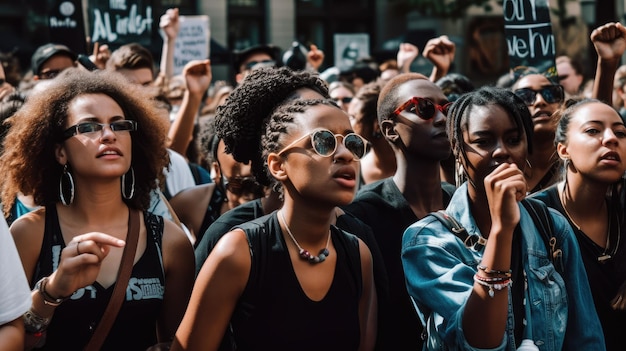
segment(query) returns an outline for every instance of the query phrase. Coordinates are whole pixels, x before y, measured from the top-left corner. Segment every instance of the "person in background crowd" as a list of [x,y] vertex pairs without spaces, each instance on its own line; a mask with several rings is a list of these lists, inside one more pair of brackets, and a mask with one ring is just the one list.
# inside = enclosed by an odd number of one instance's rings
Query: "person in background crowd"
[[[455,73],[449,73],[435,82],[442,90],[448,101],[453,102],[459,99],[464,94],[474,90],[475,89],[474,85],[469,78],[461,74]],[[441,179],[452,184],[456,184],[456,163],[453,153],[449,157],[441,162]]]
[[[454,103],[448,115],[447,130],[455,156],[462,165],[467,180],[458,189],[444,212],[466,230],[451,229],[432,215],[410,226],[402,237],[402,262],[405,270],[407,288],[428,334],[424,350],[458,349],[529,350],[605,350],[600,321],[591,302],[591,293],[577,243],[566,220],[556,211],[535,200],[526,199],[527,185],[523,170],[527,166],[526,159],[533,151],[533,124],[526,103],[508,89],[484,87],[464,95]],[[526,205],[544,213],[548,230],[539,227],[526,209]],[[561,256],[552,263],[551,251],[542,236],[549,234],[556,240]]]
[[566,98],[574,97],[581,94],[586,81],[583,66],[581,62],[566,55],[561,55],[556,58],[555,62],[558,75],[559,84],[563,86]]
[[107,72],[87,72],[80,69],[68,69],[51,83],[50,89],[32,94],[12,119],[11,131],[5,140],[5,148],[0,160],[0,170],[5,177],[1,187],[5,214],[18,192],[32,195],[36,204],[44,207],[22,216],[11,225],[11,232],[32,290],[32,307],[25,317],[28,345],[44,343],[43,350],[82,349],[88,342],[108,303],[112,287],[116,282],[122,254],[131,224],[136,221],[138,228],[137,251],[130,253],[134,263],[127,294],[111,330],[103,345],[102,350],[144,350],[155,342],[170,341],[185,311],[193,284],[194,268],[192,247],[182,230],[171,222],[146,211],[150,202],[151,192],[163,178],[162,171],[168,161],[164,143],[167,127],[146,90],[128,83],[123,77]]
[[379,65],[380,76],[378,80],[381,85],[383,85],[398,74],[400,73],[400,68],[396,59],[390,59],[386,60]]
[[356,91],[353,85],[349,83],[342,81],[337,81],[330,84],[328,90],[331,99],[335,101],[340,108],[346,112],[348,112],[349,106],[351,102],[354,97]]
[[6,222],[4,218],[0,218],[0,280],[3,284],[0,284],[0,351],[24,351],[24,346],[25,334],[24,323],[22,317],[30,309],[32,302],[29,286],[21,264],[20,258],[16,249],[15,244],[11,236]]
[[607,350],[622,350],[624,345],[624,338],[622,325],[626,325],[626,309],[612,307],[614,300],[623,298],[618,293],[618,289],[626,280],[626,241],[621,236],[624,229],[623,188],[623,176],[626,171],[626,127],[622,119],[612,107],[597,100],[584,99],[578,102],[573,102],[561,115],[556,133],[557,152],[565,164],[563,181],[533,196],[561,213],[572,227],[578,241],[594,301],[595,307],[603,327]]
[[271,44],[263,44],[250,47],[243,50],[234,52],[233,61],[233,65],[236,73],[235,78],[236,83],[238,84],[254,69],[262,67],[276,67],[280,66],[280,48]]
[[352,127],[356,133],[364,137],[369,142],[370,150],[360,161],[360,176],[359,186],[390,177],[396,172],[396,159],[393,150],[381,132],[377,116],[377,103],[381,88],[379,82],[372,82],[363,86],[352,100],[348,108],[348,113],[350,117]]
[[559,181],[561,176],[562,163],[557,155],[554,143],[554,138],[559,115],[558,112],[564,100],[564,94],[563,87],[550,81],[545,75],[533,73],[520,77],[513,86],[512,91],[526,103],[531,115],[534,126],[533,138],[534,152],[528,156],[528,167],[524,167],[529,193],[533,193],[544,189]]
[[76,67],[77,54],[70,50],[67,46],[53,43],[48,43],[37,48],[31,58],[31,67],[34,81],[41,80],[53,79],[61,72],[70,67]]
[[2,100],[8,95],[14,92],[16,87],[9,82],[5,73],[4,65],[0,63],[0,101]]
[[225,332],[230,329],[236,349],[284,350],[296,346],[305,350],[318,350],[321,344],[328,348],[343,350],[373,350],[376,337],[376,316],[377,310],[371,251],[363,241],[335,226],[336,206],[349,203],[354,195],[359,158],[366,153],[366,140],[351,131],[348,116],[330,100],[303,100],[297,99],[277,108],[260,128],[250,124],[248,129],[259,134],[257,148],[261,149],[269,174],[280,182],[285,202],[278,211],[234,228],[223,236],[199,272],[187,312],[177,332],[171,350],[216,350]]
[[454,192],[454,185],[440,182],[440,161],[446,159],[450,153],[450,146],[445,129],[446,114],[449,104],[441,89],[423,75],[415,73],[403,73],[391,79],[382,89],[378,99],[377,112],[379,126],[384,139],[390,143],[395,155],[397,168],[393,176],[364,186],[358,192],[353,202],[342,209],[352,214],[371,227],[383,258],[390,284],[390,300],[379,300],[380,329],[377,341],[377,350],[419,350],[422,342],[420,335],[422,328],[406,289],[405,280],[400,254],[402,234],[406,228],[431,212],[444,208]]

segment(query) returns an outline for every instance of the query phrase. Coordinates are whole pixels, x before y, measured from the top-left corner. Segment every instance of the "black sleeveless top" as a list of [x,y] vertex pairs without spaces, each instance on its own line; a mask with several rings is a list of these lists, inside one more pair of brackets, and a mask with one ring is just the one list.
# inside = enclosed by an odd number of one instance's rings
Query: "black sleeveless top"
[[[164,224],[162,217],[144,211],[144,220],[147,231],[147,242],[146,249],[141,258],[134,265],[126,293],[126,297],[108,336],[101,350],[144,350],[157,342],[156,323],[160,313],[163,300],[165,279],[162,256],[162,239]],[[92,285],[77,290],[69,299],[57,307],[47,331],[46,342],[42,350],[82,350],[89,340],[103,314],[112,294],[115,284],[105,288],[95,281]],[[42,278],[49,275],[58,268],[61,250],[66,246],[61,233],[56,206],[46,206],[46,218],[43,242],[32,285]]]
[[329,290],[324,298],[318,302],[310,300],[303,291],[297,279],[281,231],[276,212],[239,226],[245,231],[249,241],[252,258],[251,272],[248,283],[234,311],[231,323],[235,343],[238,350],[357,350],[360,342],[359,309],[359,301],[362,294],[362,281],[359,249],[356,237],[332,226],[331,235],[337,255],[334,277]]

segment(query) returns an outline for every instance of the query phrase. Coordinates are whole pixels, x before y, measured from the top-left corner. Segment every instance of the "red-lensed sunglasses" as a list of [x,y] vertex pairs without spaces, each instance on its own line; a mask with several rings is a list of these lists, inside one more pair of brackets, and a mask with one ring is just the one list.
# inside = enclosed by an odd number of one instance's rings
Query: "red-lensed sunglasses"
[[453,103],[449,102],[443,105],[436,104],[432,101],[428,99],[424,98],[417,97],[413,97],[404,103],[394,111],[394,115],[399,115],[402,111],[406,110],[413,113],[423,120],[428,120],[434,117],[437,110],[441,111],[446,117],[449,109],[452,104]]

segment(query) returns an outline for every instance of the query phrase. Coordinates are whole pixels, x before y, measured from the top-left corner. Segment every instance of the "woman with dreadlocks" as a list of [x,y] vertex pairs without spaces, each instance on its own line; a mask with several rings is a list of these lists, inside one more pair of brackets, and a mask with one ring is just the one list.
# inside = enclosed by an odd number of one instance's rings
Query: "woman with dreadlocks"
[[[522,343],[527,346],[524,350],[605,350],[604,339],[594,306],[579,248],[569,225],[562,215],[535,200],[525,198],[528,186],[523,173],[527,158],[532,149],[533,126],[530,114],[524,102],[512,92],[500,88],[484,87],[463,96],[454,103],[448,115],[447,128],[454,155],[463,168],[467,181],[457,189],[445,211],[448,217],[427,216],[408,228],[403,236],[402,257],[408,291],[428,332],[425,349],[474,350],[516,350]],[[558,247],[553,256],[542,232],[551,236],[549,241]]]
[[234,228],[221,238],[199,272],[189,306],[171,350],[216,350],[230,323],[233,340],[238,350],[266,349],[283,350],[292,348],[316,350],[322,347],[341,350],[372,350],[375,342],[377,305],[371,253],[363,241],[335,226],[336,207],[351,202],[354,196],[359,159],[366,154],[366,140],[352,132],[347,114],[329,99],[296,99],[279,106],[257,131],[257,149],[261,150],[267,174],[278,181],[284,201],[279,210]]

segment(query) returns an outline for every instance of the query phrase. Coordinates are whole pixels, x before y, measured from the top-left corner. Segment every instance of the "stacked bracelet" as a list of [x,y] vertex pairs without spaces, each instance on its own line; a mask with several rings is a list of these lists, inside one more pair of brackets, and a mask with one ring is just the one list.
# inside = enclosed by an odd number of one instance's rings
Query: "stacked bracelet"
[[477,266],[478,270],[480,270],[489,275],[502,275],[508,278],[510,278],[512,274],[512,270],[503,271],[497,270],[493,270],[489,268],[486,266],[480,264],[478,265]]
[[475,273],[474,277],[474,281],[480,285],[484,286],[489,288],[488,294],[492,299],[494,296],[494,289],[499,291],[509,287],[512,285],[512,281],[509,277],[497,278],[490,278],[482,277]]
[[60,305],[61,303],[70,298],[70,296],[67,297],[55,298],[49,295],[45,289],[46,285],[48,281],[48,277],[44,277],[36,283],[35,288],[42,296],[43,298],[44,304],[56,307]]

